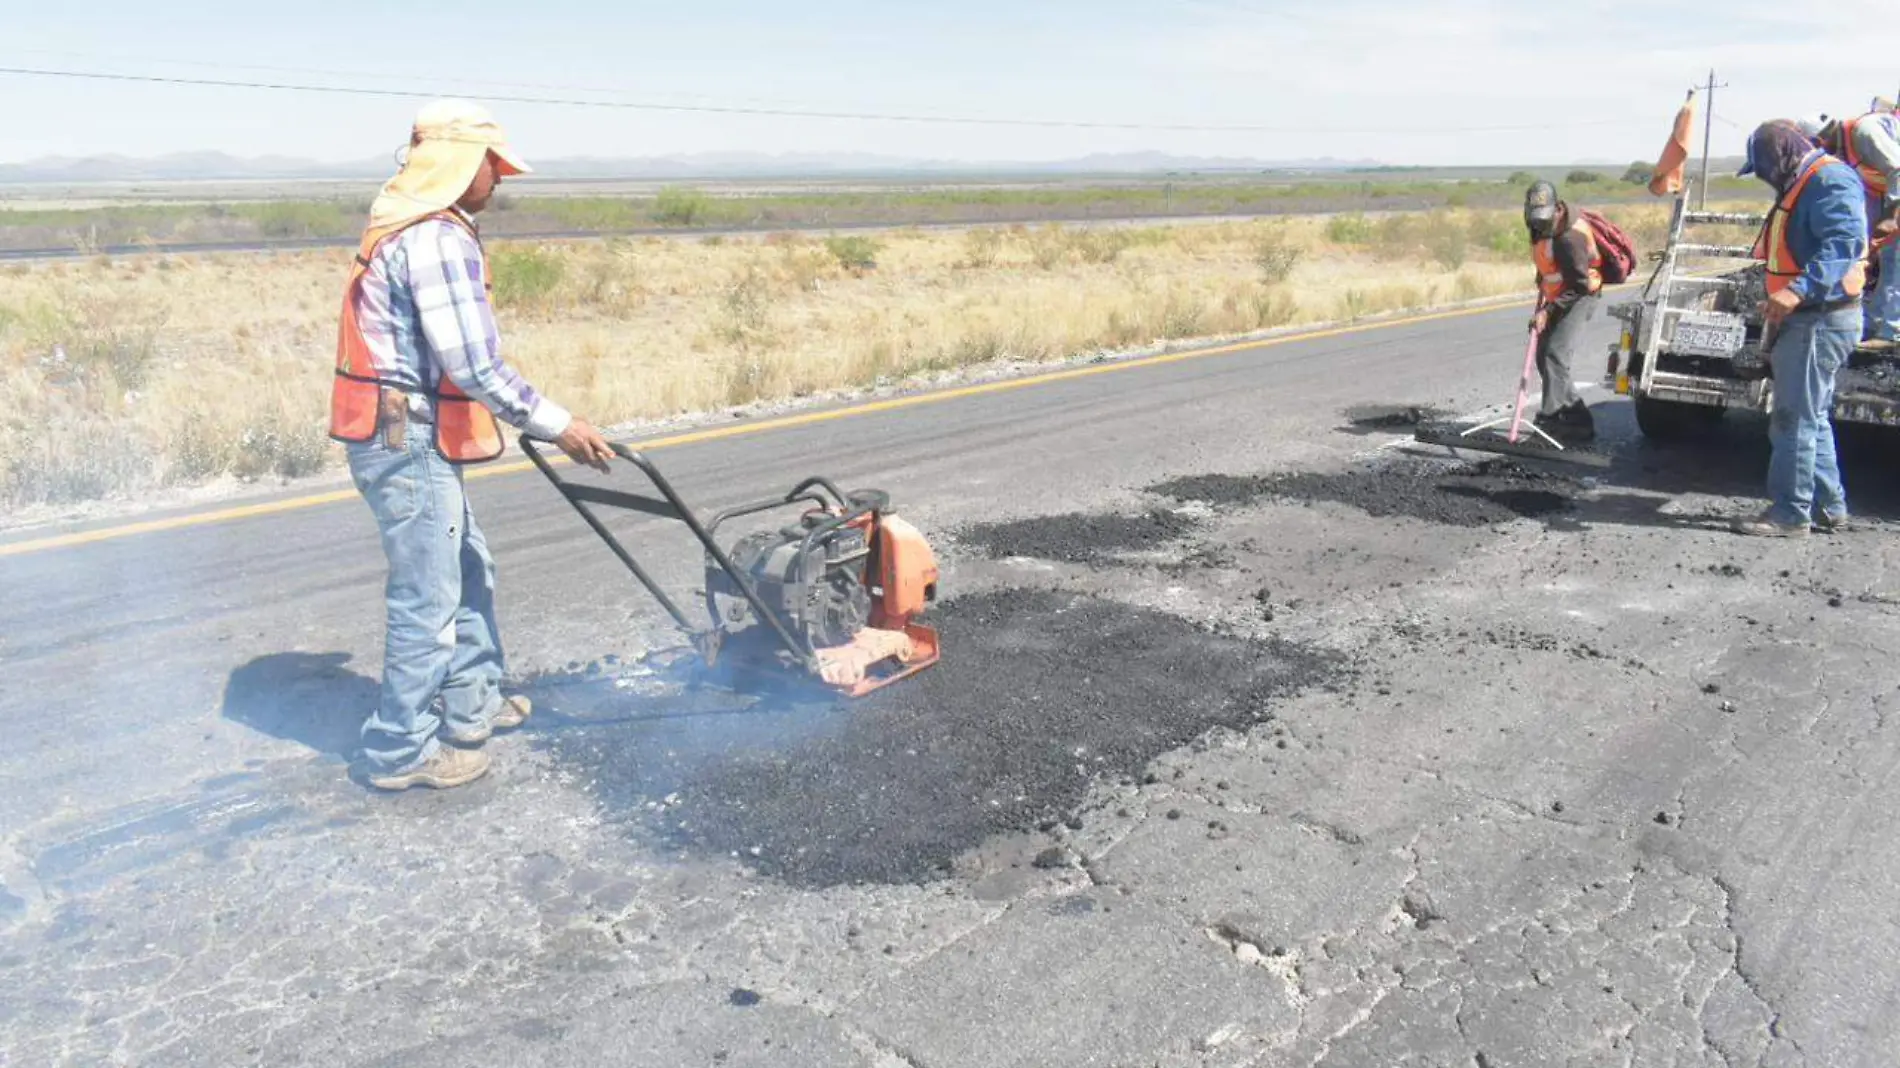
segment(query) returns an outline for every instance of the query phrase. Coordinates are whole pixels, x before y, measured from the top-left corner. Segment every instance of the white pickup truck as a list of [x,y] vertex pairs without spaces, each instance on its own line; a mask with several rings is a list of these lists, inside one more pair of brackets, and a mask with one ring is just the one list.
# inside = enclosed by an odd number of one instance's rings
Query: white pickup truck
[[[1668,441],[1714,425],[1729,408],[1769,409],[1773,384],[1761,346],[1762,322],[1758,309],[1765,296],[1765,265],[1754,256],[1753,246],[1698,243],[1686,236],[1695,227],[1715,227],[1757,234],[1765,221],[1764,215],[1690,211],[1686,191],[1676,199],[1666,246],[1639,299],[1614,305],[1609,312],[1625,324],[1611,354],[1609,376],[1615,392],[1632,397],[1639,429],[1651,440]],[[1839,377],[1833,413],[1836,424],[1900,425],[1900,365],[1889,358],[1858,350]]]

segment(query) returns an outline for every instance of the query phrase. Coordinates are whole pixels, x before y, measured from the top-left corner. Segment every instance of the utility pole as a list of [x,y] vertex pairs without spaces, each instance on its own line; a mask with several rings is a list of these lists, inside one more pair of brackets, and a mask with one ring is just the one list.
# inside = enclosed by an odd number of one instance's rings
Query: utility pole
[[1709,180],[1710,151],[1714,113],[1714,93],[1717,88],[1727,88],[1727,83],[1718,84],[1715,79],[1715,73],[1712,68],[1709,73],[1704,104],[1705,110],[1705,122],[1704,141],[1700,180],[1697,191],[1697,210],[1706,210],[1706,196]]

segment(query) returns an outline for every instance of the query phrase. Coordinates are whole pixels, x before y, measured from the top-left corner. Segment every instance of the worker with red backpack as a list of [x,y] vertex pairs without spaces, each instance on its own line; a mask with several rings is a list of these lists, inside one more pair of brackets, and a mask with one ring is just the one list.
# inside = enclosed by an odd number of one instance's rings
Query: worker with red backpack
[[1575,387],[1573,373],[1588,323],[1600,306],[1602,286],[1626,281],[1634,267],[1633,248],[1625,232],[1594,211],[1577,211],[1559,198],[1553,184],[1539,180],[1526,191],[1524,214],[1536,266],[1539,302],[1529,328],[1539,337],[1537,365],[1543,383],[1542,402],[1534,425],[1562,443],[1584,442],[1594,439],[1594,419]]

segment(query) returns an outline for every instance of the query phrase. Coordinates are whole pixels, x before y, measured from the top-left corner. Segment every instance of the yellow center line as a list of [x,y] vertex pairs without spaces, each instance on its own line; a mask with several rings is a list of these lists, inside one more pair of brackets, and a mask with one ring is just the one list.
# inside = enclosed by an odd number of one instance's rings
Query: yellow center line
[[[1496,312],[1516,305],[1512,301],[1423,314],[1379,322],[1329,328],[1207,348],[1197,348],[999,380],[847,406],[675,434],[628,444],[641,452],[814,425],[827,422],[1095,376],[1267,348],[1290,343],[1319,340]],[[11,557],[131,537],[302,510],[355,499],[358,493],[351,488],[88,530],[0,544],[0,558]],[[470,469],[464,477],[474,480],[532,471],[532,462],[522,460]],[[550,459],[565,464],[565,456]]]

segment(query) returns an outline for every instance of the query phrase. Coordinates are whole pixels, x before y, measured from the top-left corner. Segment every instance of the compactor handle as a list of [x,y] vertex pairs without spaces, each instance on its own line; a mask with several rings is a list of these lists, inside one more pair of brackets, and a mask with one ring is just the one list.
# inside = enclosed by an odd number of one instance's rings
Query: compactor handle
[[[619,507],[682,522],[695,536],[709,557],[731,580],[760,619],[770,627],[784,648],[808,666],[816,666],[816,653],[808,641],[802,641],[763,600],[752,583],[719,546],[710,531],[655,466],[643,454],[620,443],[608,443],[615,454],[641,471],[665,500],[564,480],[525,434],[520,439],[521,448],[650,593],[657,599],[679,626],[698,641],[711,632],[696,628],[591,510],[590,503]],[[715,618],[712,630],[719,629]]]

